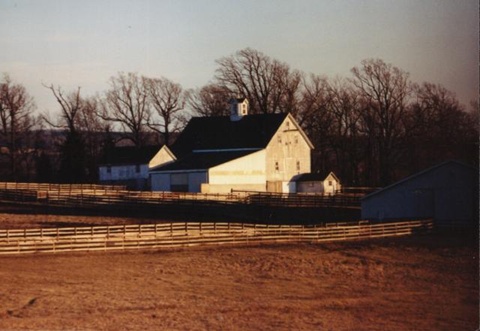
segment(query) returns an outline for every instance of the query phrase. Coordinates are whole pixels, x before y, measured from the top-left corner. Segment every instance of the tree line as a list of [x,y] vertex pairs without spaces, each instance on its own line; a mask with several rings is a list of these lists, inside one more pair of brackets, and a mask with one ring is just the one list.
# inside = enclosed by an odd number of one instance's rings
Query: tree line
[[191,116],[225,116],[229,114],[228,101],[231,97],[247,97],[250,104],[250,113],[259,114],[290,112],[297,120],[315,146],[312,156],[312,172],[334,171],[345,185],[384,186],[406,175],[447,159],[460,159],[478,165],[478,101],[472,101],[468,109],[460,103],[454,93],[438,84],[412,82],[407,72],[380,59],[366,59],[351,70],[351,76],[331,78],[316,74],[307,74],[293,69],[287,64],[253,49],[247,48],[215,61],[217,66],[211,83],[196,89],[185,89],[179,84],[164,77],[152,78],[133,73],[120,73],[110,78],[108,90],[93,96],[84,96],[80,88],[66,92],[61,86],[45,85],[59,105],[53,117],[48,113],[37,114],[34,100],[22,85],[14,82],[5,74],[0,84],[0,134],[2,175],[9,180],[24,180],[78,182],[93,182],[97,180],[98,163],[105,151],[123,143],[140,147],[153,144],[172,144]]

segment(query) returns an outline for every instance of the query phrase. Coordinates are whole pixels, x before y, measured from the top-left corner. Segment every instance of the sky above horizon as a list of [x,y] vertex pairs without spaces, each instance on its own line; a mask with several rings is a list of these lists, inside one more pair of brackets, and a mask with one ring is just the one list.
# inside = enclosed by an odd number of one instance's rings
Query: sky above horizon
[[108,79],[120,72],[133,72],[150,77],[165,77],[182,85],[185,89],[201,87],[212,81],[217,67],[215,60],[249,47],[290,65],[292,69],[330,77],[351,77],[351,67],[360,66],[362,59],[379,58],[408,72],[412,81],[437,83],[454,92],[467,109],[471,100],[479,98],[479,6],[477,0],[272,0],[14,0],[0,0],[0,73],[7,73],[17,83],[23,84],[36,103],[39,112],[57,113],[59,108],[51,92],[41,84],[61,86],[66,92],[81,87],[84,96],[105,92],[109,88]]

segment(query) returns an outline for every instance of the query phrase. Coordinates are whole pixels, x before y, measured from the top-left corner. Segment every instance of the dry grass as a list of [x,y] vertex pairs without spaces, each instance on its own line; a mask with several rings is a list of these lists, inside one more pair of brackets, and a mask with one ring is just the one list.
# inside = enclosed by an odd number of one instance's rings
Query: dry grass
[[444,330],[475,330],[478,326],[478,249],[474,240],[465,240],[460,236],[431,235],[418,237],[311,245],[292,245],[191,249],[168,251],[150,251],[127,253],[111,253],[15,256],[0,258],[0,330],[66,330]]

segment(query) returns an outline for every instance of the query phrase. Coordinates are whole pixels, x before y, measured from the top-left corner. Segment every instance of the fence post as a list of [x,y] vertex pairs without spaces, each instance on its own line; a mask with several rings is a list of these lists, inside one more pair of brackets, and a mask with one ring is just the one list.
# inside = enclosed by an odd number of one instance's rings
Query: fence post
[[123,236],[122,245],[122,249],[125,250],[125,246],[126,234],[126,226],[124,223],[123,230]]

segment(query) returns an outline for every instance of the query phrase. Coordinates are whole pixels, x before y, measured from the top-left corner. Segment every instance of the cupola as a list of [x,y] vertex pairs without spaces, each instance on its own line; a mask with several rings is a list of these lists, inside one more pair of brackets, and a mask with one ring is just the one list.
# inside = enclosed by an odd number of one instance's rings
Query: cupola
[[244,98],[233,98],[229,100],[230,108],[230,117],[231,121],[236,121],[240,120],[244,116],[248,115],[248,105],[249,107],[248,99]]

